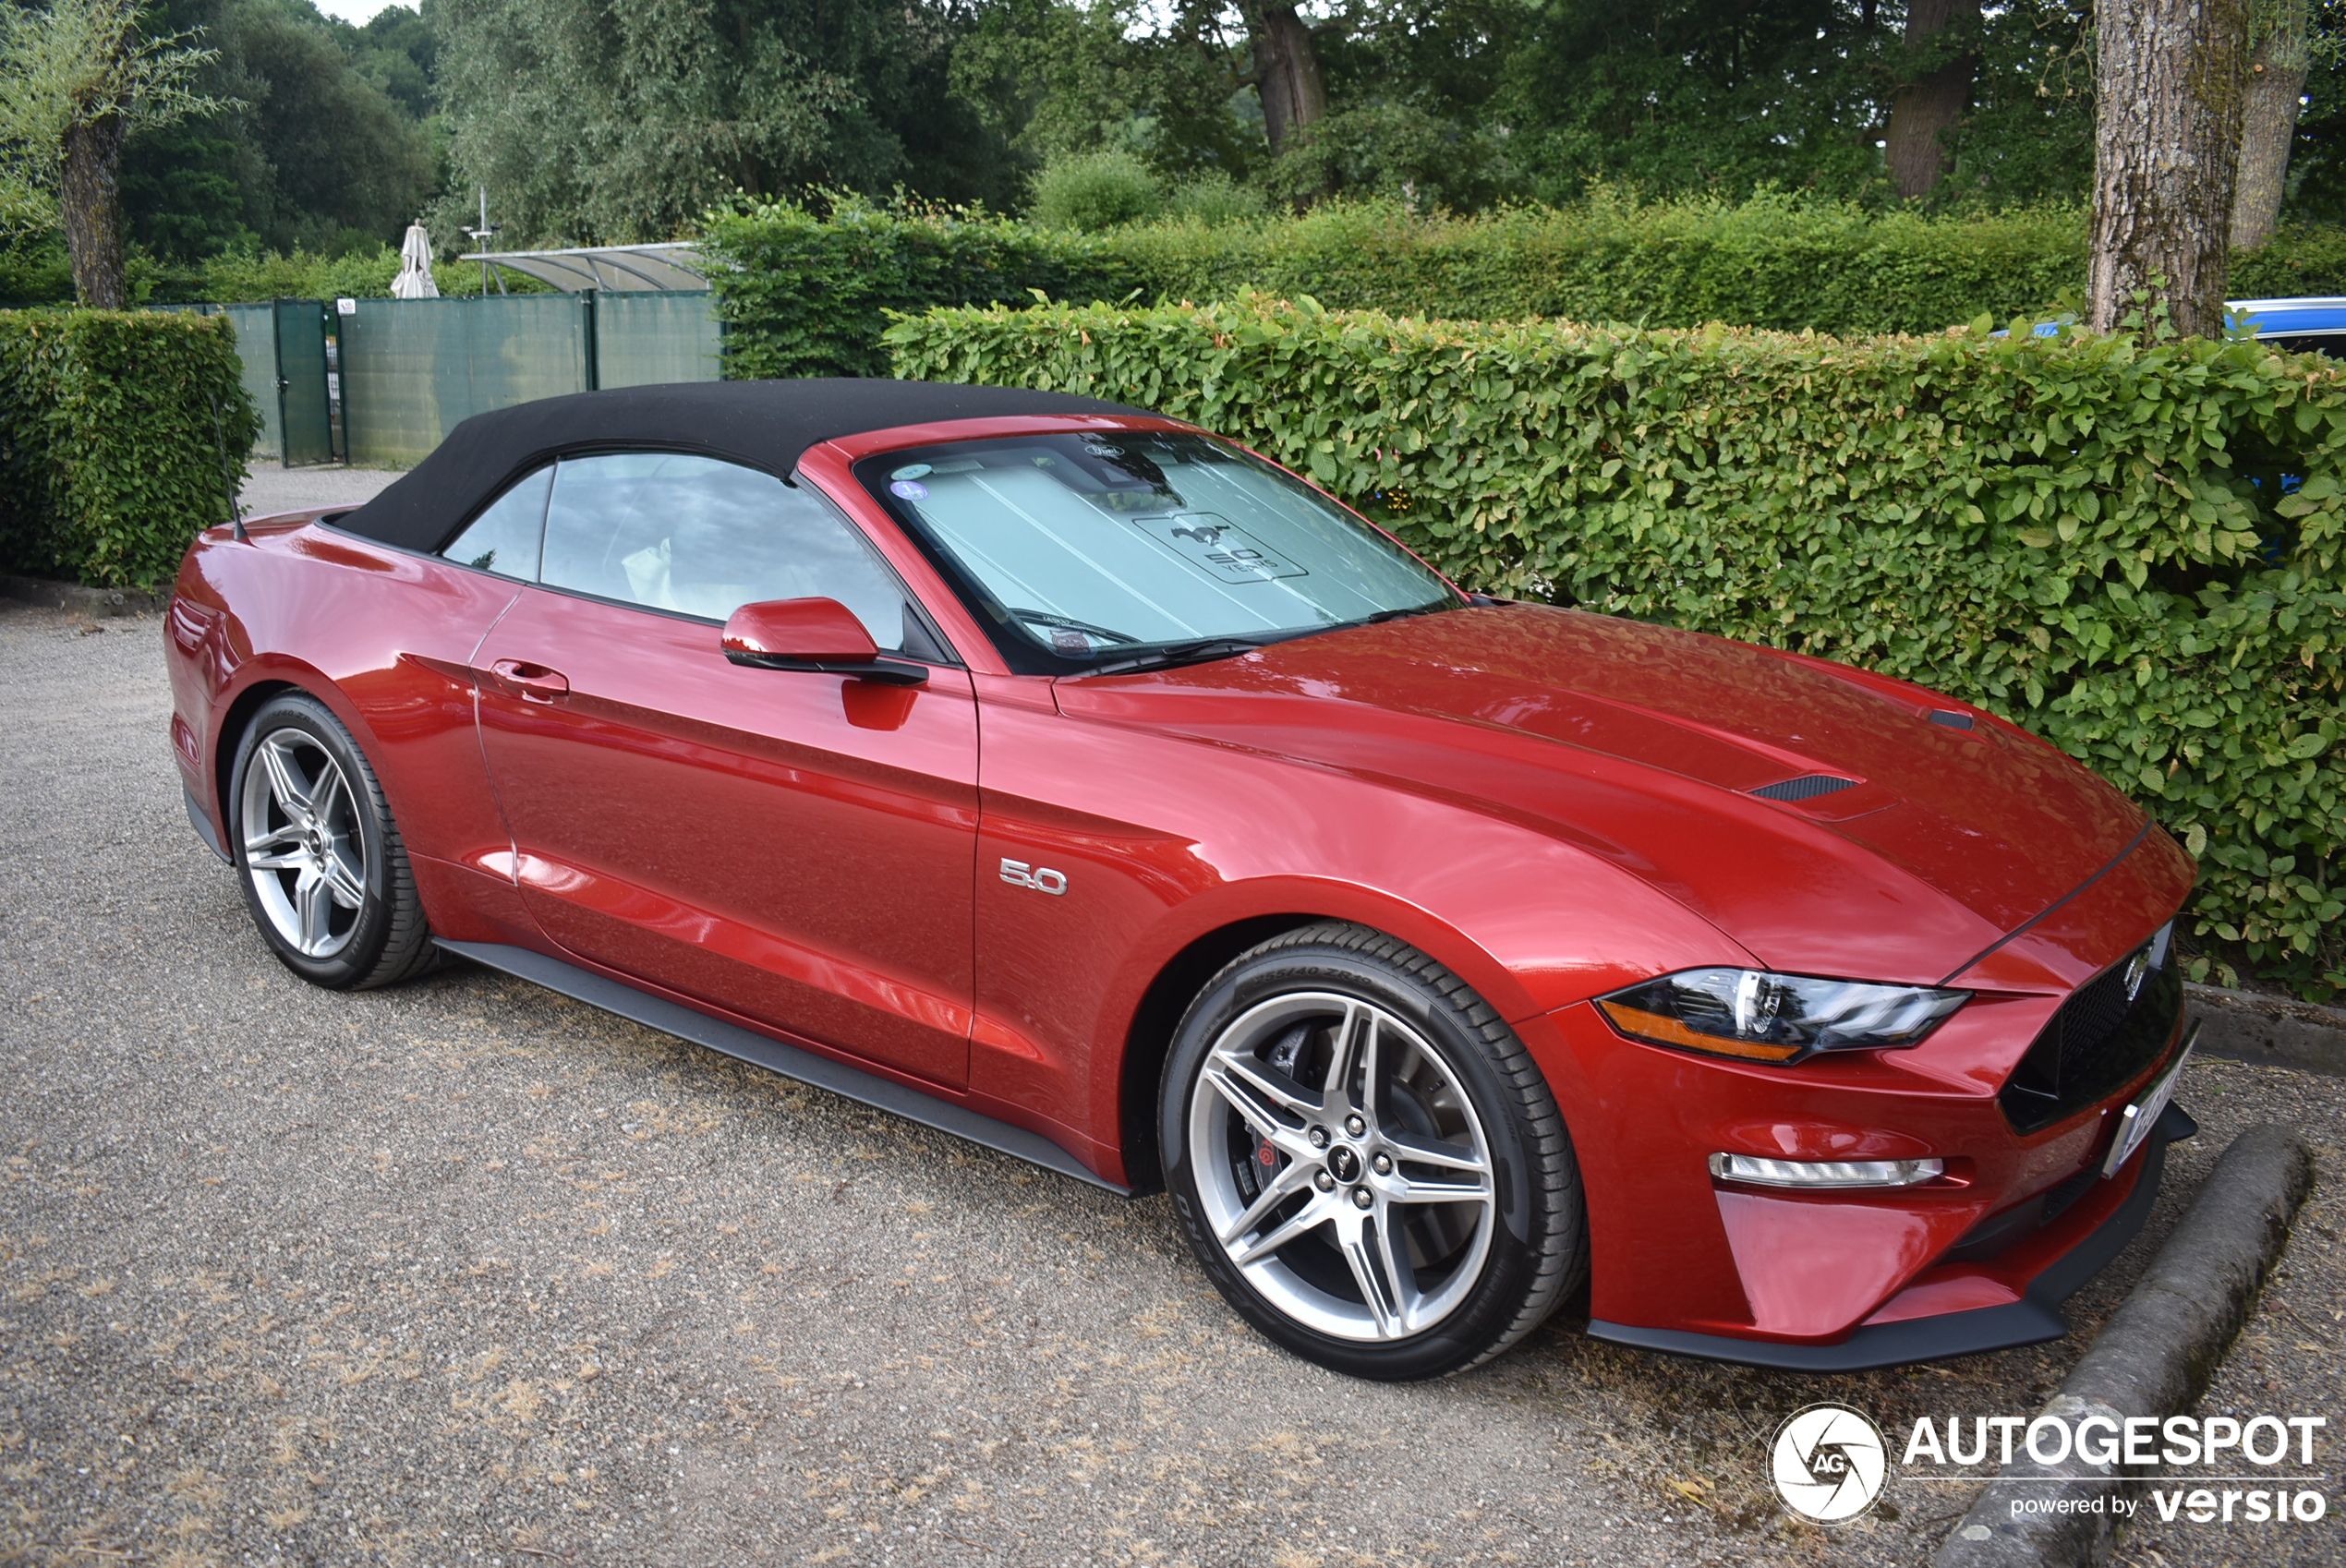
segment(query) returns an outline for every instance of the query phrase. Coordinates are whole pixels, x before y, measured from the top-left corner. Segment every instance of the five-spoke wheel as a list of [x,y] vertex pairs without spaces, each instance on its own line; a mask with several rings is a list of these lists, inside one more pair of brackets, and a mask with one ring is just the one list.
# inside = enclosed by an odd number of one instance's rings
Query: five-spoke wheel
[[368,874],[366,846],[357,822],[356,804],[346,778],[318,739],[305,729],[284,726],[259,738],[244,778],[239,826],[246,868],[262,909],[280,937],[308,959],[328,959],[348,944],[365,900]]
[[335,989],[386,984],[421,971],[434,957],[405,850],[372,769],[346,730],[324,705],[305,694],[286,692],[265,702],[243,730],[230,779],[228,823],[248,908],[259,929],[282,962],[307,980]]
[[1452,973],[1396,939],[1353,925],[1318,925],[1273,939],[1233,960],[1191,1005],[1168,1055],[1162,1134],[1168,1184],[1199,1259],[1234,1306],[1276,1339],[1314,1360],[1359,1375],[1393,1379],[1433,1376],[1485,1359],[1530,1332],[1578,1280],[1584,1265],[1578,1174],[1553,1095],[1511,1031]]
[[1471,1287],[1489,1246],[1494,1220],[1492,1157],[1481,1122],[1457,1077],[1426,1041],[1392,1012],[1365,1000],[1331,992],[1297,991],[1258,1004],[1224,1027],[1209,1050],[1201,1080],[1212,1092],[1192,1097],[1188,1137],[1201,1200],[1216,1242],[1255,1289],[1294,1319],[1339,1338],[1387,1342],[1405,1339],[1443,1320]]

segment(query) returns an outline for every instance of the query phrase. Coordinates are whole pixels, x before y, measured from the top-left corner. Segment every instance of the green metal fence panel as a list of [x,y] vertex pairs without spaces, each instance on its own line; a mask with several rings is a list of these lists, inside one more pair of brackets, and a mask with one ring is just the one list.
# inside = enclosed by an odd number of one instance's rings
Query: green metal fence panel
[[178,312],[227,317],[240,364],[241,383],[255,410],[262,416],[263,428],[250,451],[251,459],[282,459],[283,443],[273,308],[268,305],[226,305],[197,303],[154,305],[144,308],[157,312]]
[[543,397],[582,391],[588,386],[591,303],[577,294],[504,296],[457,296],[426,300],[357,299],[354,313],[341,318],[340,360],[349,461],[356,464],[406,467],[432,451],[454,426],[472,415]]
[[720,380],[719,324],[713,312],[715,296],[708,290],[683,292],[603,292],[597,296],[595,313],[597,383],[601,389]]
[[277,363],[277,400],[281,412],[281,454],[286,466],[333,462],[334,457],[326,345],[328,304],[319,300],[277,299],[272,305]]
[[242,368],[242,386],[263,419],[263,428],[251,452],[254,459],[282,460],[284,452],[283,421],[277,388],[278,373],[273,310],[266,305],[233,305],[209,308],[205,311],[226,317],[236,340]]

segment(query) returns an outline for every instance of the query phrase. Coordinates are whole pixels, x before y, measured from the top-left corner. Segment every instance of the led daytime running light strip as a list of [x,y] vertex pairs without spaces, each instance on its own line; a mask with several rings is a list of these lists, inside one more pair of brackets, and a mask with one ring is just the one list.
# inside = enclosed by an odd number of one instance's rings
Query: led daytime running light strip
[[1718,1179],[1761,1186],[1818,1188],[1893,1188],[1912,1186],[1942,1176],[1944,1162],[1936,1157],[1890,1161],[1826,1162],[1784,1160],[1728,1153],[1713,1153],[1708,1162],[1711,1175]]

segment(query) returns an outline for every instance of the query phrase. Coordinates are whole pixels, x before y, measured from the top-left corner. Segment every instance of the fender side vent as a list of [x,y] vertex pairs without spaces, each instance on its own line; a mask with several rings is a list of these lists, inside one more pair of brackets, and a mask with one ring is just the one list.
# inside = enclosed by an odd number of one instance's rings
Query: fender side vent
[[1837,792],[1854,787],[1856,781],[1834,776],[1817,774],[1794,778],[1748,791],[1754,796],[1778,802],[1799,802]]

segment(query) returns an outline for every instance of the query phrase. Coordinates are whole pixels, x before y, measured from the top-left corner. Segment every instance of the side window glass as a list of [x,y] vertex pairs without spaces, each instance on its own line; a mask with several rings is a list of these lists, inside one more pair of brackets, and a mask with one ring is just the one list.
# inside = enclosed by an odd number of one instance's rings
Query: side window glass
[[817,597],[838,599],[858,616],[881,649],[940,657],[899,580],[857,531],[813,490],[787,486],[771,475],[708,458],[671,453],[612,453],[561,461],[547,517],[542,580],[547,585],[720,621],[744,602]]
[[528,475],[507,489],[440,552],[445,558],[461,564],[526,581],[538,577],[542,528],[555,468],[550,464]]

